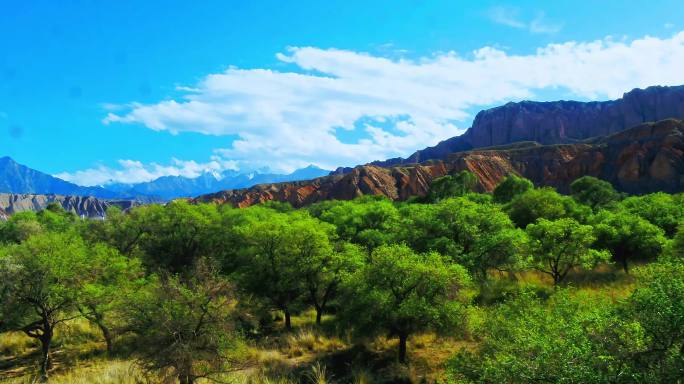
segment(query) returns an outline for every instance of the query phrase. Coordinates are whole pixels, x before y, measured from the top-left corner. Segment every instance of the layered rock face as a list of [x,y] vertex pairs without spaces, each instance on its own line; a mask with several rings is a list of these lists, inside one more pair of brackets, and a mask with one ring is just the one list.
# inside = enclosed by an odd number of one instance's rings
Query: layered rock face
[[479,178],[481,191],[491,191],[506,175],[517,174],[532,180],[537,186],[552,186],[566,193],[572,181],[584,175],[590,175],[609,181],[619,190],[631,193],[644,193],[658,191],[675,192],[684,191],[684,122],[676,120],[665,120],[655,123],[647,123],[606,137],[575,144],[547,145],[531,142],[492,148],[454,153],[448,156],[446,160],[436,160],[413,165],[384,168],[374,165],[359,166],[344,174],[337,174],[308,181],[260,185],[247,189],[225,191],[199,197],[194,201],[225,203],[238,207],[244,207],[272,200],[291,203],[296,208],[319,201],[333,199],[347,200],[364,195],[382,195],[394,200],[404,200],[412,196],[421,196],[426,194],[432,179],[463,170],[469,170]]
[[544,144],[561,144],[572,143],[592,137],[609,135],[646,122],[671,118],[684,119],[684,86],[664,87],[658,86],[644,89],[636,89],[624,94],[623,98],[612,101],[600,102],[557,101],[553,102],[539,102],[525,101],[517,103],[510,103],[478,113],[471,128],[462,135],[441,142],[435,146],[418,151],[406,159],[397,158],[384,161],[372,162],[373,165],[388,166],[400,164],[416,163],[432,159],[445,159],[454,152],[524,141],[533,141]]
[[117,206],[125,210],[139,203],[133,201],[125,200],[118,201],[97,199],[93,197],[50,195],[20,194],[14,194],[0,193],[0,219],[5,219],[12,214],[25,211],[39,211],[45,209],[47,205],[54,202],[59,204],[67,211],[72,212],[81,217],[93,219],[100,219],[105,217],[107,208],[111,206]]

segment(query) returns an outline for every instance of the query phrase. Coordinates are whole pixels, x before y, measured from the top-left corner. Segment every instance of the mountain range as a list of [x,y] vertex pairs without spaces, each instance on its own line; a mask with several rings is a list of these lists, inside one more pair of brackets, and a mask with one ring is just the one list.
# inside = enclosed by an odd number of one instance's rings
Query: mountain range
[[79,196],[95,197],[101,199],[136,200],[143,202],[165,201],[181,197],[190,197],[227,189],[244,188],[258,184],[302,180],[314,178],[329,174],[329,170],[324,170],[312,165],[295,171],[289,174],[278,174],[261,171],[245,173],[229,170],[219,174],[208,172],[194,178],[179,176],[166,176],[147,182],[132,184],[111,183],[104,186],[84,187],[63,180],[20,164],[8,157],[1,157],[0,162],[0,193],[44,195]]
[[128,197],[101,187],[83,187],[63,180],[20,164],[9,157],[2,157],[0,160],[0,193],[27,194],[51,194],[60,195],[91,196],[99,198],[112,199]]
[[600,137],[577,143],[545,145],[535,142],[522,142],[514,144],[452,153],[443,160],[430,160],[422,163],[383,167],[371,164],[355,167],[350,172],[333,174],[329,176],[308,181],[273,184],[263,184],[246,189],[225,191],[199,197],[194,201],[224,203],[239,207],[244,207],[272,200],[287,202],[298,208],[318,201],[334,199],[348,200],[365,195],[382,195],[394,200],[405,200],[413,196],[423,196],[428,192],[431,181],[436,178],[464,170],[472,171],[479,180],[479,191],[490,191],[507,175],[516,174],[532,180],[536,186],[552,186],[563,192],[569,192],[569,183],[582,176],[589,175],[609,181],[619,190],[631,193],[645,193],[658,191],[675,192],[684,191],[684,121],[669,119],[654,123],[647,123],[604,137]]
[[533,141],[542,144],[563,144],[574,143],[593,137],[604,136],[624,130],[646,122],[653,122],[669,118],[684,119],[684,85],[679,86],[654,86],[643,89],[635,89],[626,93],[620,99],[594,102],[564,101],[538,102],[533,101],[511,102],[501,106],[481,111],[477,114],[471,127],[463,135],[452,137],[433,146],[417,151],[406,158],[396,158],[370,163],[379,166],[416,163],[432,159],[446,159],[451,153],[479,148],[502,145],[525,141]]
[[[633,193],[645,193],[660,190],[672,192],[684,191],[684,168],[681,161],[684,154],[682,122],[668,119],[684,119],[684,86],[655,86],[630,91],[617,100],[597,102],[564,101],[544,102],[525,101],[512,103],[479,112],[470,128],[462,135],[448,139],[434,146],[417,151],[407,158],[395,158],[350,168],[339,168],[328,177],[305,182],[260,185],[247,189],[226,191],[199,197],[196,201],[214,201],[246,206],[268,200],[288,201],[297,207],[325,199],[348,199],[367,194],[379,194],[401,200],[412,196],[425,194],[432,178],[465,169],[473,171],[480,181],[480,190],[491,190],[506,174],[515,173],[529,178],[538,185],[552,185],[564,192],[572,180],[583,175],[593,175],[608,180],[621,190]],[[628,132],[627,136],[620,136],[620,132]]]
[[180,176],[164,176],[149,182],[133,184],[109,184],[105,186],[108,190],[132,196],[140,195],[145,196],[154,196],[166,200],[183,197],[192,197],[221,190],[245,188],[258,184],[306,180],[326,175],[330,172],[309,164],[308,167],[296,170],[289,174],[279,174],[261,171],[256,171],[245,173],[232,170],[228,170],[221,173],[206,172],[195,178],[191,178]]
[[[104,199],[136,199],[146,202],[198,196],[194,201],[214,201],[242,207],[270,200],[285,201],[300,206],[327,199],[348,199],[367,194],[379,194],[397,200],[425,194],[434,178],[466,169],[478,176],[480,190],[489,191],[506,175],[513,173],[529,178],[537,185],[549,185],[566,192],[571,181],[580,176],[591,175],[610,181],[618,190],[636,194],[657,191],[684,192],[684,86],[664,87],[656,86],[629,91],[618,100],[595,102],[564,101],[544,102],[524,101],[505,105],[479,112],[470,128],[463,134],[418,151],[406,158],[396,158],[329,172],[312,166],[284,175],[262,172],[242,173],[230,170],[219,174],[206,173],[194,178],[167,176],[146,183],[130,184],[110,184],[103,187],[83,187],[28,168],[6,157],[0,159],[0,192],[15,194],[0,198],[0,218],[17,211],[17,207],[24,209],[39,209],[45,202],[55,198],[21,194],[91,196]],[[88,199],[75,200],[62,196],[56,200],[80,214],[97,217],[108,202],[98,203]]]

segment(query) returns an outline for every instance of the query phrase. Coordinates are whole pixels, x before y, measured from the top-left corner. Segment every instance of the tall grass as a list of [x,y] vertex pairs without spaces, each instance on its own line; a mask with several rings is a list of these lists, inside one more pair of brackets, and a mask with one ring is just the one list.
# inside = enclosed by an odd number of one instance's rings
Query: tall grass
[[[50,376],[50,384],[150,384],[159,383],[152,378],[147,377],[130,361],[114,360],[112,361],[98,361],[63,372],[55,373]],[[3,380],[0,379],[0,383],[7,384],[32,384],[36,382],[36,377],[29,375],[18,378]]]

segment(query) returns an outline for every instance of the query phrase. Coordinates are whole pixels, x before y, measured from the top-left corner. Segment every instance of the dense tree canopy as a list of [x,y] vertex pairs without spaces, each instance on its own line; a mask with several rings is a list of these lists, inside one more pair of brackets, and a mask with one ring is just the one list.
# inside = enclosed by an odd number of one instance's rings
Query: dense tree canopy
[[233,288],[227,280],[219,276],[214,268],[204,260],[198,260],[191,277],[181,278],[177,276],[164,274],[152,280],[146,288],[132,295],[129,306],[125,310],[129,329],[137,335],[136,349],[140,355],[140,363],[146,370],[164,373],[169,372],[178,379],[180,384],[193,384],[200,378],[211,378],[218,374],[225,373],[240,367],[239,356],[242,343],[235,329]]
[[468,273],[459,265],[447,262],[437,253],[417,254],[405,245],[382,246],[373,252],[370,262],[357,272],[353,274],[345,281],[346,302],[350,304],[344,307],[342,316],[359,333],[365,335],[387,334],[399,338],[399,361],[405,362],[408,337],[416,332],[431,329],[437,331],[453,331],[462,321],[461,303],[457,299],[469,282]]
[[[456,354],[448,369],[453,382],[586,382],[603,383],[676,382],[682,377],[683,363],[684,196],[662,193],[625,197],[603,181],[585,176],[572,184],[570,196],[563,196],[550,187],[536,188],[529,181],[513,175],[504,179],[492,193],[473,193],[478,181],[466,171],[435,180],[428,196],[396,203],[384,197],[368,196],[348,201],[322,201],[301,210],[277,201],[246,208],[176,201],[163,205],[147,205],[124,211],[111,207],[105,220],[85,220],[54,205],[40,212],[14,214],[0,224],[0,332],[24,332],[40,345],[40,372],[47,379],[52,359],[67,369],[70,360],[62,361],[63,337],[70,338],[70,324],[89,329],[89,341],[107,357],[123,355],[136,361],[144,370],[168,380],[191,384],[202,378],[223,381],[227,373],[245,367],[248,359],[267,359],[275,348],[278,355],[307,353],[317,361],[330,361],[363,351],[351,360],[385,361],[387,344],[375,338],[385,336],[398,341],[399,361],[425,361],[424,340],[435,335]],[[307,343],[306,353],[289,347],[289,343]],[[325,344],[320,338],[325,334],[337,341]],[[265,346],[270,351],[262,356],[256,346]]]
[[658,226],[665,232],[666,236],[671,238],[676,232],[678,226],[684,219],[684,199],[681,195],[671,195],[664,193],[655,193],[653,194],[638,196],[632,196],[625,199],[621,202],[621,206],[631,213],[639,216]]
[[597,240],[596,245],[598,249],[606,249],[610,251],[615,261],[621,264],[627,273],[629,261],[640,260],[653,260],[661,254],[666,244],[666,240],[661,229],[644,219],[623,210],[613,212],[604,210],[594,216],[591,220]]
[[589,176],[584,176],[574,181],[570,186],[572,195],[578,202],[589,206],[593,209],[597,209],[618,201],[621,197],[619,193],[615,190],[611,184],[606,181]]
[[85,274],[93,267],[90,263],[92,252],[79,237],[75,236],[73,232],[63,233],[49,233],[32,236],[20,244],[13,245],[3,249],[0,255],[0,292],[3,292],[4,299],[0,304],[0,313],[4,314],[1,324],[3,330],[21,331],[30,337],[37,339],[41,345],[41,376],[46,380],[52,364],[50,353],[56,326],[73,318],[80,292],[88,282]]
[[514,175],[509,175],[500,182],[493,191],[493,200],[498,203],[504,204],[510,202],[513,198],[534,188],[533,184],[530,180]]
[[464,170],[453,175],[449,175],[438,178],[432,181],[426,200],[430,202],[438,202],[447,198],[463,196],[470,192],[473,192],[478,184],[478,179],[471,171]]
[[506,205],[506,211],[517,226],[523,228],[541,218],[552,220],[563,218],[572,218],[582,221],[589,215],[588,208],[576,203],[572,198],[561,195],[551,188],[542,188],[530,190],[515,197],[511,202]]
[[592,227],[588,225],[582,225],[573,219],[563,218],[553,221],[542,219],[538,220],[536,224],[530,224],[526,230],[530,239],[528,249],[531,266],[539,271],[552,276],[555,285],[559,284],[573,268],[581,266],[591,268],[599,262],[604,261],[609,257],[605,252],[590,249],[595,240]]

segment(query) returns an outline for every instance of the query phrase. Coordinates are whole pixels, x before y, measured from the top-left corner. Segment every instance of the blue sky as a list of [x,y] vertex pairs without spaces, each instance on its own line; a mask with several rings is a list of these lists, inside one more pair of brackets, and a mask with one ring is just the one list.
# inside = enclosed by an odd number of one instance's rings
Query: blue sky
[[8,155],[29,166],[83,184],[101,184],[109,180],[136,182],[168,174],[193,176],[207,170],[264,168],[285,172],[312,163],[328,169],[406,154],[462,132],[479,109],[517,99],[608,99],[638,86],[684,83],[684,21],[684,7],[680,1],[592,1],[517,2],[479,1],[170,1],[0,1],[0,155]]

